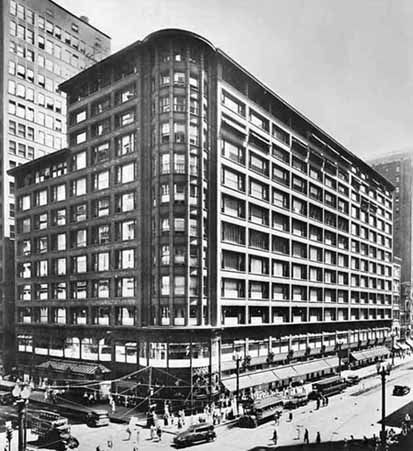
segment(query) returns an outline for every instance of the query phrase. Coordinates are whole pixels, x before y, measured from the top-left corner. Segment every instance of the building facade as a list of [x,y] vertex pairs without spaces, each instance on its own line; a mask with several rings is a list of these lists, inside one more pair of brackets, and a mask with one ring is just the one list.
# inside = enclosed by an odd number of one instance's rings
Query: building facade
[[394,221],[394,246],[393,251],[395,256],[400,257],[401,261],[401,273],[400,280],[401,286],[400,309],[400,324],[403,331],[410,331],[410,327],[413,319],[412,299],[413,281],[413,271],[412,264],[413,260],[412,235],[413,194],[412,196],[413,178],[413,156],[409,153],[392,153],[388,155],[370,162],[374,168],[391,182],[395,186],[394,195],[393,211]]
[[212,390],[236,369],[235,354],[251,372],[298,361],[337,355],[338,346],[348,359],[351,352],[385,343],[392,324],[392,185],[254,78],[230,58],[199,35],[179,30],[162,30],[127,47],[62,84],[61,89],[68,94],[68,148],[13,169],[17,181],[17,336],[19,365],[27,370],[46,360],[100,361],[117,376],[147,366],[182,378],[207,377]]
[[[110,53],[110,38],[89,24],[86,18],[78,18],[50,0],[5,0],[0,3],[1,23],[1,36],[0,53],[2,73],[0,81],[0,101],[3,120],[0,129],[0,146],[1,150],[0,171],[1,194],[0,205],[0,296],[1,300],[0,319],[0,349],[10,349],[9,343],[4,343],[4,329],[13,324],[13,298],[14,274],[13,267],[10,263],[13,259],[13,241],[15,234],[14,218],[15,214],[14,181],[7,173],[9,169],[33,159],[62,148],[66,145],[66,94],[57,88],[61,82],[106,56]],[[10,327],[5,333],[10,338]]]

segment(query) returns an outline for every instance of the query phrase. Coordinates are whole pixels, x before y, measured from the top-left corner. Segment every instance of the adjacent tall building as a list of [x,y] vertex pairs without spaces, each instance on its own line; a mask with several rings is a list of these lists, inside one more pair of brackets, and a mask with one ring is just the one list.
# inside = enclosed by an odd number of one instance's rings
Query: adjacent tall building
[[66,94],[59,89],[59,83],[110,54],[110,38],[89,24],[86,17],[79,18],[50,0],[3,0],[0,4],[1,21],[0,34],[0,56],[1,60],[0,99],[2,118],[0,129],[0,280],[0,350],[10,349],[9,343],[4,341],[4,332],[10,338],[13,315],[13,289],[14,281],[13,256],[13,241],[15,234],[15,212],[14,179],[6,174],[9,169],[59,149],[66,145]]
[[[316,365],[304,368],[301,377],[312,377],[329,366],[322,358],[332,356],[329,365],[337,367],[337,350],[344,359],[364,360],[388,353],[383,346],[392,325],[392,184],[266,87],[233,60],[202,37],[186,31],[162,29],[120,51],[63,83],[59,89],[67,93],[69,147],[12,170],[17,188],[17,337],[19,366],[27,371],[46,368],[79,370],[74,362],[101,363],[115,375],[136,371],[137,366],[149,366],[184,378],[207,376],[212,389],[234,371],[239,358],[250,371],[316,358]],[[263,379],[250,379],[250,385],[263,384]]]
[[409,334],[413,318],[413,311],[412,304],[413,296],[412,292],[413,288],[413,249],[412,245],[413,233],[412,225],[413,205],[413,154],[408,152],[404,153],[398,153],[394,152],[370,162],[374,168],[389,180],[395,186],[393,207],[394,217],[394,246],[393,250],[395,255],[401,258],[401,275],[400,322],[402,330],[407,330]]

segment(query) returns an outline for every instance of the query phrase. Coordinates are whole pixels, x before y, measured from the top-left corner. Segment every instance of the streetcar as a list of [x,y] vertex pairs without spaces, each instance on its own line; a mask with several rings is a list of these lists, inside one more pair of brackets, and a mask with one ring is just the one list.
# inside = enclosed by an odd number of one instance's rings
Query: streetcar
[[344,379],[340,376],[334,376],[314,383],[312,385],[311,399],[315,399],[319,398],[323,396],[329,397],[342,392],[348,386]]
[[281,410],[283,402],[281,396],[277,394],[263,398],[255,400],[245,403],[244,410],[244,414],[239,420],[238,425],[241,427],[257,427],[259,424],[264,422],[273,418],[275,413]]

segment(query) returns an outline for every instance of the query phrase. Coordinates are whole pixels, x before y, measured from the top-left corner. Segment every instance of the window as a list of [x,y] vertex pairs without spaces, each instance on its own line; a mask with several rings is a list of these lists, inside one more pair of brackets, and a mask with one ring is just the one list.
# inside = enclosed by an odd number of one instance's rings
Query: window
[[116,290],[116,295],[120,297],[130,297],[134,296],[135,292],[134,282],[134,278],[128,277],[124,278],[121,278],[117,279]]
[[174,139],[176,143],[184,143],[186,140],[186,128],[184,123],[179,123],[175,122],[174,125]]
[[35,205],[38,206],[42,206],[47,204],[47,189],[35,192]]
[[87,111],[88,110],[85,109],[72,113],[72,122],[73,124],[77,124],[87,119]]
[[135,137],[134,133],[129,133],[131,134],[124,135],[116,138],[115,142],[116,150],[116,154],[119,156],[134,152],[135,148]]
[[250,108],[250,122],[266,131],[269,131],[269,121],[261,115],[255,111]]
[[72,263],[73,273],[83,273],[87,272],[87,256],[83,255],[82,256],[78,256],[72,257]]
[[261,200],[268,201],[269,197],[269,190],[268,186],[261,183],[257,181],[250,179],[249,193],[251,196]]
[[92,115],[97,115],[102,113],[107,110],[111,108],[110,96],[105,96],[92,103]]
[[272,124],[272,134],[274,138],[285,144],[289,145],[290,137],[290,136],[288,133],[278,126],[274,124]]
[[117,167],[116,176],[116,182],[119,183],[128,183],[134,181],[134,163],[130,163],[125,165]]
[[110,118],[107,118],[103,120],[92,125],[92,136],[94,137],[101,136],[105,134],[110,132],[111,127]]
[[[185,112],[186,110],[186,101],[185,97],[181,96],[174,96],[173,99],[173,108],[175,112]],[[168,109],[169,107],[169,97],[168,99]]]
[[87,204],[80,204],[72,207],[72,212],[71,217],[73,222],[79,222],[83,221],[87,219]]
[[82,178],[78,179],[71,182],[71,195],[74,196],[78,196],[85,195],[87,190],[86,189],[86,176]]
[[66,187],[65,183],[64,184],[54,186],[51,188],[52,192],[52,200],[55,201],[62,201],[66,199]]
[[86,141],[87,137],[86,131],[81,131],[72,135],[72,140],[71,138],[72,144],[76,145],[84,143]]
[[240,115],[245,117],[245,110],[246,112],[245,104],[227,92],[227,91],[223,90],[222,93],[222,103],[228,108],[232,111]]
[[74,232],[73,233],[72,242],[73,240],[72,246],[75,247],[86,247],[87,245],[87,230],[85,229],[81,229]]
[[94,163],[100,163],[109,160],[109,155],[110,147],[109,142],[105,142],[96,146],[94,146],[92,150],[93,158]]
[[96,191],[105,189],[109,188],[109,170],[107,170],[93,175],[93,189]]
[[134,110],[130,110],[115,116],[115,126],[118,127],[122,127],[130,124],[134,122],[135,120],[135,112]]
[[175,71],[173,75],[174,84],[182,85],[185,84],[185,73],[183,72],[179,72]]
[[66,209],[62,208],[64,209],[53,210],[52,213],[52,225],[57,226],[65,225],[66,223]]
[[109,269],[109,260],[110,262],[109,252],[103,252],[94,255],[94,269],[97,271],[108,271]]
[[133,210],[135,207],[135,195],[133,192],[131,192],[120,194],[117,198],[116,205],[118,213],[119,212],[125,212]]
[[236,189],[234,190],[245,192],[245,176],[236,172],[234,172],[224,167],[222,171],[222,184],[227,187],[229,188]]
[[245,245],[245,228],[237,225],[224,222],[222,222],[222,240],[226,242],[237,244]]
[[170,277],[168,276],[161,276],[161,295],[169,295],[170,293]]
[[132,99],[136,94],[136,89],[135,84],[131,84],[116,92],[115,93],[115,104],[119,104],[124,103]]
[[94,209],[94,213],[95,217],[101,217],[108,216],[110,212],[110,202],[108,197],[107,197],[96,200],[94,204],[95,208]]
[[119,269],[130,269],[134,268],[134,250],[132,249],[124,249],[118,252],[118,259],[117,264]]
[[136,239],[135,238],[135,221],[133,220],[128,220],[117,224],[118,230],[118,238],[123,241]]
[[222,140],[222,155],[227,158],[243,165],[245,164],[245,149],[241,146],[232,143],[226,140]]

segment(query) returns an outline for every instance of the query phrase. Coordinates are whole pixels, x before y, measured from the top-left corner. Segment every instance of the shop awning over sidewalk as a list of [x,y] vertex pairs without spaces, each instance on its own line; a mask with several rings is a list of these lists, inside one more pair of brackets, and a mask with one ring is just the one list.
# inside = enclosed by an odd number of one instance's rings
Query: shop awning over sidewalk
[[[272,371],[265,371],[265,372],[253,374],[246,374],[240,375],[239,380],[239,389],[241,390],[247,388],[254,387],[265,384],[269,384],[278,380]],[[232,392],[236,391],[237,377],[230,377],[232,378],[223,379],[222,383],[225,387],[227,389]]]
[[315,360],[313,361],[305,362],[305,363],[298,365],[294,365],[294,368],[297,373],[298,376],[305,376],[312,373],[317,373],[326,370],[330,370],[330,367],[325,360]]
[[110,373],[109,369],[102,365],[97,363],[90,363],[60,360],[48,360],[37,365],[36,367],[40,369],[44,369],[57,372],[64,373],[71,372],[77,374],[88,375],[105,374]]
[[352,358],[358,361],[360,361],[377,358],[378,357],[382,357],[387,356],[391,353],[390,352],[388,348],[384,346],[379,346],[381,347],[377,347],[360,351],[356,351],[351,353]]

